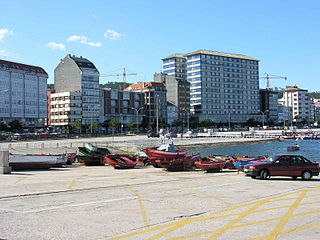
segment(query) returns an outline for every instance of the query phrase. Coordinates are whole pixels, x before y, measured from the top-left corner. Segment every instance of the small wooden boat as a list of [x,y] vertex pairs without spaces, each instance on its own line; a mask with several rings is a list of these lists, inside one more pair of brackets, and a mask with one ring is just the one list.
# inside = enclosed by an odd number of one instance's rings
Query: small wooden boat
[[185,157],[187,154],[187,152],[183,150],[175,150],[172,144],[168,144],[168,145],[161,146],[158,148],[145,148],[141,150],[146,153],[150,160],[151,159],[161,159],[174,158],[178,158]]
[[236,169],[240,171],[243,171],[245,165],[254,163],[259,161],[263,161],[266,160],[266,157],[262,156],[258,157],[250,158],[239,158],[238,160],[234,160],[233,163]]
[[226,166],[227,160],[214,158],[210,157],[205,157],[200,160],[195,162],[195,166],[200,169],[204,170],[208,172],[215,171],[220,171]]
[[159,164],[162,167],[168,170],[169,171],[183,171],[191,169],[194,165],[194,164],[197,160],[201,159],[201,155],[199,154],[194,154],[190,156],[186,156],[178,158],[166,158],[155,160],[155,162]]
[[300,150],[300,146],[297,144],[293,145],[287,147],[287,151],[296,151]]
[[78,147],[78,153],[76,157],[77,161],[84,164],[89,166],[98,165],[104,165],[105,161],[104,160],[104,156],[111,153],[110,152],[107,148],[100,148],[96,147],[91,144],[86,144],[86,146],[84,147]]
[[36,155],[28,155],[10,154],[9,157],[9,166],[14,170],[20,170],[25,169],[23,170],[32,169],[50,169],[51,167],[64,165],[66,163],[66,159],[61,155],[40,155],[42,154]]
[[125,169],[134,168],[137,164],[139,162],[139,158],[134,156],[117,154],[112,154],[114,155],[108,155],[104,156],[104,158],[105,162],[116,169]]

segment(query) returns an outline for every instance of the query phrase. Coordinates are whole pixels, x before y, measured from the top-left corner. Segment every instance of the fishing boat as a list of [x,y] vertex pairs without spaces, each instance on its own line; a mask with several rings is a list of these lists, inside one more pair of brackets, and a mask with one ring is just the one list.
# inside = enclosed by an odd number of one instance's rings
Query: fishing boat
[[300,150],[300,146],[297,144],[293,145],[287,147],[287,151],[296,151]]
[[208,172],[215,171],[220,171],[226,166],[227,160],[221,158],[211,157],[208,156],[203,158],[198,161],[195,162],[195,166],[200,169],[204,170]]
[[257,162],[266,160],[266,157],[264,156],[260,156],[258,157],[248,158],[244,157],[238,158],[233,161],[234,166],[237,170],[242,171],[243,171],[245,165],[250,164]]
[[57,166],[61,166],[65,164],[66,164],[66,158],[62,155],[41,155],[43,154],[35,155],[30,155],[10,154],[9,157],[9,166],[14,170],[38,169],[49,169],[52,167]]
[[117,154],[112,154],[114,155],[108,155],[104,156],[104,158],[105,162],[116,169],[127,169],[134,168],[137,164],[139,162],[139,158],[134,156]]
[[161,166],[162,167],[169,171],[183,171],[191,169],[194,165],[194,164],[197,160],[201,159],[201,155],[199,154],[194,154],[190,156],[185,156],[177,158],[164,158],[155,160],[155,162]]
[[105,161],[104,160],[104,156],[111,153],[110,152],[107,148],[100,148],[96,147],[91,144],[86,144],[85,147],[78,147],[78,152],[76,158],[78,162],[83,163],[86,165],[104,165]]

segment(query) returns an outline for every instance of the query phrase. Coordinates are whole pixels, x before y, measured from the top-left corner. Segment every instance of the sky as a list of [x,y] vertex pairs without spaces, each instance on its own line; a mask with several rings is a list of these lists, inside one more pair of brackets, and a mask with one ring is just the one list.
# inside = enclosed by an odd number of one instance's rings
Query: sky
[[[123,0],[95,0],[85,1],[63,0],[0,0],[0,59],[43,67],[49,74],[49,84],[54,82],[54,69],[67,54],[85,57],[94,63],[101,74],[120,74],[122,68],[126,68],[128,73],[137,72],[137,76],[128,76],[127,81],[131,82],[152,81],[154,72],[160,72],[162,68],[161,59],[175,53],[186,53],[202,49],[241,54],[260,59],[259,68],[261,78],[266,73],[287,77],[287,81],[280,79],[270,79],[270,87],[283,87],[293,85],[313,91],[320,91],[319,75],[320,67],[320,0],[270,0],[266,1],[246,0],[199,0],[195,1],[185,0]],[[105,77],[100,79],[100,83],[111,81],[122,81],[122,77]],[[260,87],[264,88],[266,84],[264,79],[260,79]]]

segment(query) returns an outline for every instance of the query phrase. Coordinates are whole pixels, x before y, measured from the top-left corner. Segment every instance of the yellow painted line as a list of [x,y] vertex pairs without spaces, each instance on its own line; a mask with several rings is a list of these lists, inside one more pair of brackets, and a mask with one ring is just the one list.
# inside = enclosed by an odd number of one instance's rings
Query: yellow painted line
[[288,210],[286,214],[283,217],[282,216],[280,221],[275,228],[268,236],[266,239],[271,240],[275,240],[279,235],[281,231],[285,226],[289,219],[290,218],[291,218],[294,212],[297,208],[301,202],[305,197],[307,195],[307,191],[306,190],[302,190],[300,195],[296,200],[291,206]]
[[14,184],[20,183],[20,182],[24,180],[29,176],[26,176],[22,177],[15,181]]
[[143,220],[145,228],[148,226],[148,220],[146,212],[142,199],[137,190],[132,187],[133,186],[128,185],[128,187],[133,193],[137,198],[138,201],[140,206],[140,209]]
[[80,176],[76,178],[71,182],[67,188],[69,190],[71,190],[77,182],[78,181],[83,178],[89,175],[83,175],[81,176]]
[[193,192],[196,192],[206,196],[207,197],[212,199],[217,200],[224,203],[228,205],[233,205],[233,204],[222,199],[212,195],[206,192],[198,190],[192,189]]
[[318,224],[313,224],[301,227],[295,228],[294,228],[281,232],[281,234],[285,234],[290,233],[296,231],[304,230],[305,229],[315,227],[319,227],[320,225],[320,223],[316,223]]

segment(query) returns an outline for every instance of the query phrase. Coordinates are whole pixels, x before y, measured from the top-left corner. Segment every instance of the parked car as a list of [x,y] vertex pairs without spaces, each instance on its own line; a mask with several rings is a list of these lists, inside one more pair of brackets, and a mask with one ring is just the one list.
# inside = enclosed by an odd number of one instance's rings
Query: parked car
[[266,179],[271,176],[289,176],[295,179],[300,176],[304,180],[310,180],[314,176],[318,176],[320,168],[318,163],[311,161],[304,157],[299,155],[272,155],[265,161],[258,162],[253,164],[249,164],[244,166],[244,171],[247,176],[251,176],[253,178],[259,177],[261,179]]

